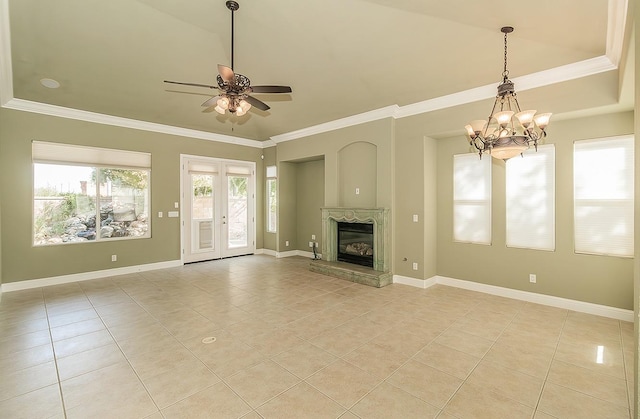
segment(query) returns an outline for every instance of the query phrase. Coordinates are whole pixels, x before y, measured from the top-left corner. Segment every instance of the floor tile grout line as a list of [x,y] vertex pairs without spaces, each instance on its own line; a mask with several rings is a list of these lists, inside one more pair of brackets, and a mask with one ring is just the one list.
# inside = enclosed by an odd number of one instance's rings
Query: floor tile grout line
[[538,411],[538,409],[548,382],[549,375],[559,347],[566,324],[569,317],[570,310],[566,310],[563,323],[557,338],[553,354],[551,358],[543,381],[543,385],[539,394],[534,413]]
[[58,365],[58,359],[56,355],[55,347],[53,337],[51,331],[51,326],[49,316],[49,312],[47,306],[44,289],[42,288],[43,303],[44,305],[47,320],[49,336],[51,343],[51,347],[53,354],[53,358],[56,371],[57,382],[63,416],[66,419],[67,417],[67,412],[64,395],[62,387],[62,382]]
[[[486,354],[490,351],[504,333],[509,326],[511,325],[526,306],[525,303],[512,318],[510,322],[504,327],[502,331],[498,336],[493,342],[491,346],[485,353],[480,360],[474,367],[464,380],[463,384],[467,382],[468,379],[472,374],[475,370],[485,358]],[[537,409],[538,403],[542,394],[546,381],[546,377],[543,381],[538,397],[538,400],[532,412],[532,417],[535,416]],[[509,397],[505,396],[509,399],[529,408],[531,407]],[[447,405],[455,395],[459,389],[463,385],[461,385],[451,397],[447,403]],[[560,333],[556,342],[556,347],[558,343],[560,338]],[[556,355],[553,355],[549,364],[549,369],[553,358]],[[529,374],[523,373],[522,374],[529,376]],[[506,369],[512,370],[512,368],[508,368]],[[497,390],[489,390],[495,392]],[[453,327],[455,323],[451,325]],[[531,376],[533,378],[537,378],[532,376]]]
[[[98,315],[106,330],[109,334],[118,348],[132,371],[136,376],[138,380],[145,390],[149,398],[157,409],[157,412],[162,412],[156,402],[151,395],[148,388],[140,376],[131,363],[129,359],[123,350],[120,344],[115,337],[107,325],[91,299],[88,296],[87,298]],[[127,292],[118,285],[114,284],[119,289],[123,291],[127,296],[131,297]],[[137,305],[140,306],[140,304],[132,298],[132,301],[136,302]],[[144,310],[144,306],[140,308]]]
[[[623,406],[602,398],[568,386],[562,384],[556,383],[552,383],[552,384],[571,390],[589,397],[614,406],[623,407]],[[553,363],[556,359],[557,348],[559,347],[563,332],[566,325],[566,320],[562,328],[561,332],[558,338],[556,346],[545,380],[545,385],[546,385],[548,376],[550,372],[551,367]],[[559,362],[565,363],[576,367],[582,369],[599,374],[607,375],[611,378],[613,376],[597,371],[593,370],[577,364],[575,364],[569,361],[557,360]],[[627,381],[625,376],[624,380],[627,394],[627,406],[623,408],[625,408],[629,411],[631,410],[629,405],[628,394],[628,390]],[[567,310],[567,319],[571,311],[572,310]],[[620,321],[617,321],[618,327]]]
[[[353,405],[348,408],[349,413],[353,407],[370,394],[377,388],[381,386],[384,383],[391,385],[406,393],[439,410],[440,412],[444,410],[444,408],[439,408],[433,405],[427,401],[410,393],[405,390],[398,387],[392,383],[388,381],[389,378],[408,363],[417,355],[417,353],[421,351],[430,344],[452,327],[455,322],[454,322],[446,328],[437,336],[429,341],[428,343],[424,345],[410,357],[398,367],[389,374],[384,379],[365,394],[356,401]],[[357,366],[351,363],[346,359],[342,358],[345,356],[355,351],[361,347],[372,341],[375,337],[364,343],[358,347],[338,357],[344,361],[365,372],[371,375],[371,374]],[[311,375],[312,376],[318,372],[322,370],[322,369]],[[455,394],[459,388],[462,384],[458,388],[454,393]],[[466,315],[470,310],[464,313]],[[447,401],[444,406],[446,407]],[[326,365],[323,369],[327,367]],[[330,396],[324,394],[328,397]],[[319,389],[316,390],[320,391]]]
[[[245,403],[254,411],[256,410],[239,394],[226,382],[224,378],[215,373],[212,369],[179,339],[174,336],[162,323],[159,319],[147,310],[133,297],[124,289],[122,290],[139,306],[148,314],[158,322],[174,339],[207,369],[211,373],[221,381],[218,382],[222,383]],[[162,410],[166,409],[200,392],[217,384],[211,385],[185,397],[161,409],[159,407],[151,395],[148,388],[131,363],[129,359],[122,349],[120,348],[125,358],[143,386],[156,407],[159,413],[164,417]],[[114,336],[112,334],[112,337],[118,346],[120,346]]]
[[[396,303],[400,299],[407,296],[405,295],[396,295],[395,293],[385,294],[384,300],[387,302],[379,305],[379,299],[376,299],[376,308],[387,306],[387,305]],[[560,342],[560,338],[562,335],[562,331],[556,341],[556,346],[552,356],[551,361],[547,370],[547,373],[544,379],[542,388],[544,389],[544,385],[545,385],[549,375],[551,364],[556,357]],[[200,358],[192,352],[185,346],[184,339],[178,339],[177,335],[170,332],[167,332],[175,339],[193,355],[198,359]],[[426,343],[418,350],[412,355],[410,359],[415,359],[417,353],[418,353],[438,338],[437,336],[432,339],[427,343]],[[292,322],[282,323],[278,322],[274,322],[272,325],[276,327],[277,330],[285,330],[287,325]],[[279,300],[275,297],[273,303],[275,307],[287,307],[290,305],[281,305]],[[182,298],[181,303],[186,307],[197,312],[197,311],[193,309],[193,305],[188,302],[184,302],[184,298]],[[269,355],[264,355],[264,359],[269,359],[272,361],[278,363],[273,359],[279,354],[267,354]],[[623,360],[625,363],[625,374],[626,370],[628,362],[628,357],[625,357],[624,350],[624,345],[623,348]],[[253,317],[257,316],[255,310],[245,311],[249,316]],[[495,339],[491,345],[492,348],[496,343],[499,338],[505,331],[506,327],[505,327],[499,336]],[[343,361],[348,362],[345,358],[347,354],[342,354],[337,357],[343,360]],[[152,315],[146,309],[145,312],[149,313],[153,319],[160,323],[159,319]],[[306,342],[313,345],[309,339],[300,338],[302,342]],[[53,345],[53,339],[51,333],[51,326],[49,329],[49,337]],[[176,277],[172,280],[178,280],[184,282],[187,280],[183,278]],[[364,295],[360,295],[357,297],[361,300],[365,300],[367,299]],[[357,347],[359,348],[371,341],[371,340],[376,338],[375,337],[370,339],[366,342]],[[360,313],[353,318],[359,317],[363,317],[365,313]],[[565,320],[563,323],[563,329],[566,325],[567,314],[565,315]],[[508,324],[512,324],[517,317],[517,315],[510,320],[512,321]],[[451,323],[445,330],[450,329],[455,323]],[[538,398],[538,403],[540,402],[541,396],[543,390],[542,389]],[[132,299],[134,301],[140,306],[140,303],[136,300],[130,295],[129,295]],[[161,323],[161,325],[164,329],[168,331],[169,329]],[[393,372],[388,375],[387,378],[397,371],[397,367]],[[47,321],[50,325],[50,321],[49,323],[50,318],[47,312]],[[93,308],[95,308],[93,301],[89,300]],[[481,360],[486,358],[487,351],[482,357]],[[330,291],[322,294],[322,295],[326,295],[334,291]],[[110,329],[105,324],[106,329],[110,334]],[[464,380],[465,381],[468,379],[471,373],[470,372]],[[60,387],[61,382],[58,376],[58,382],[60,390]],[[325,307],[322,311],[330,309],[330,307]],[[386,379],[386,378],[378,384],[378,386],[382,384]],[[471,372],[473,372],[478,365],[477,363]],[[300,381],[305,381],[307,378],[301,378]],[[83,292],[87,293],[89,291],[84,289],[83,288]],[[215,375],[218,375],[213,372],[209,367],[209,371],[210,371]],[[258,415],[255,408],[251,409]],[[459,314],[457,318],[458,320],[462,317]],[[103,323],[104,323],[104,319],[99,315]],[[350,353],[358,349],[354,349],[348,352]],[[356,365],[354,364],[356,368],[363,369]],[[238,371],[246,370],[248,368],[244,368]],[[243,282],[244,284],[249,282],[248,280]],[[625,381],[628,384],[627,380],[625,375]],[[121,286],[122,291],[126,292]],[[339,326],[333,326],[334,329]],[[321,348],[323,351],[327,352],[326,350]],[[125,359],[129,360],[128,359],[125,354]],[[206,318],[210,321],[213,319]],[[392,294],[393,298],[389,298]],[[621,335],[619,335],[619,339],[621,339]],[[54,355],[54,359],[58,359]],[[241,307],[236,307],[241,310]],[[627,386],[627,394],[628,392],[628,385]],[[406,362],[401,365],[405,365],[407,361]],[[222,378],[221,380],[223,383],[224,381]],[[282,392],[288,391],[287,389]],[[244,270],[248,272],[248,269]],[[444,332],[441,332],[439,336]],[[115,339],[114,337],[114,341],[117,342]],[[170,278],[166,280],[171,280]],[[335,304],[331,306],[332,308]],[[354,405],[358,403],[357,401]],[[620,323],[617,324],[620,326]],[[111,333],[110,335],[113,337]],[[628,393],[627,398],[628,400]],[[188,296],[185,297],[188,298]],[[419,362],[421,361],[416,361]],[[57,364],[56,367],[57,369]],[[61,396],[62,398],[62,393]],[[273,396],[276,397],[278,396]],[[66,410],[65,413],[66,415]]]
[[624,377],[626,393],[627,397],[626,398],[629,412],[631,418],[631,411],[632,411],[631,407],[632,407],[630,403],[631,395],[629,391],[629,386],[627,370],[627,362],[624,345],[624,340],[622,332],[622,325],[619,319],[617,323],[619,332],[621,349],[622,350],[623,368]]
[[[512,323],[522,309],[519,309],[517,313],[512,317],[510,322],[503,329],[480,359],[480,360],[470,371],[462,382],[458,387],[451,395],[443,406],[442,411],[446,410],[445,409],[453,399],[458,392],[471,376],[484,359],[486,355],[493,347],[504,332]],[[474,307],[475,308],[479,306],[483,302],[479,301]],[[449,329],[450,328],[454,328],[455,322],[450,325]],[[471,308],[464,316],[465,316],[472,312]],[[521,404],[523,404],[519,402],[508,397],[507,398]],[[532,415],[532,418],[535,413],[535,409],[534,408]],[[489,390],[495,392],[495,390],[491,389]]]

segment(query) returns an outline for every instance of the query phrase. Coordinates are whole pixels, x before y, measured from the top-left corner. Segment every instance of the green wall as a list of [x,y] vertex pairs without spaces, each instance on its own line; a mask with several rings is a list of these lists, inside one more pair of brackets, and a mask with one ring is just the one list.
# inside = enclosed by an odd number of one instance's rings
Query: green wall
[[297,249],[297,232],[298,228],[297,211],[297,179],[296,175],[297,171],[297,164],[289,162],[280,162],[278,166],[278,252],[285,252],[292,251]]
[[[452,155],[468,152],[469,147],[465,137],[459,136],[438,140],[438,177],[437,200],[438,226],[437,235],[438,275],[520,290],[533,292],[628,309],[633,307],[632,283],[634,259],[580,254],[573,253],[573,174],[572,157],[574,140],[612,136],[633,133],[633,112],[627,112],[576,120],[554,121],[549,127],[548,143],[555,143],[556,163],[556,248],[554,252],[507,248],[505,244],[505,164],[500,160],[492,159],[492,242],[491,246],[460,243],[453,242],[453,208]],[[528,280],[529,273],[537,273],[537,284],[531,284]]]
[[[436,160],[437,142],[423,135],[424,127],[419,117],[399,119],[396,123],[396,132],[394,157],[395,177],[393,196],[394,200],[392,215],[394,219],[393,254],[394,274],[417,279],[428,279],[436,275],[436,231],[437,219],[435,207],[436,197]],[[414,270],[412,264],[418,263],[418,269]],[[414,222],[414,214],[418,220]]]
[[[376,184],[376,200],[375,205],[378,207],[391,208],[392,204],[393,172],[393,151],[394,121],[390,118],[314,135],[295,140],[278,143],[278,162],[285,162],[299,161],[324,155],[325,163],[325,201],[324,206],[331,207],[340,206],[341,179],[339,173],[339,152],[348,145],[359,142],[369,143],[377,147],[376,162],[370,162],[359,159],[352,162],[355,166],[374,163],[377,168],[375,186]],[[363,166],[362,171],[368,172],[368,167]]]
[[[178,218],[156,218],[157,212],[173,210],[173,204],[180,201],[180,154],[187,154],[250,161],[256,162],[257,176],[257,202],[263,202],[264,172],[261,157],[263,149],[110,126],[1,108],[0,115],[0,191],[5,198],[9,192],[12,199],[0,202],[1,220],[2,279],[4,283],[115,268],[176,260],[180,260],[180,230]],[[46,141],[147,152],[152,153],[151,189],[152,225],[152,239],[127,240],[37,247],[32,247],[32,183],[31,140]],[[264,205],[257,205],[256,212],[257,249],[262,247],[263,233]],[[118,262],[111,262],[111,254],[118,254]]]
[[[321,217],[301,217],[301,213],[305,214],[309,211],[304,208],[298,211],[298,205],[306,201],[305,196],[297,197],[299,190],[302,195],[313,193],[313,208],[344,206],[341,202],[349,193],[355,195],[355,187],[359,185],[349,183],[344,176],[361,173],[369,174],[361,185],[365,185],[358,198],[349,197],[350,202],[360,202],[364,205],[391,209],[393,204],[393,157],[394,119],[388,118],[306,137],[277,144],[279,195],[279,251],[298,250],[309,251],[308,244],[311,234],[315,234],[320,247],[322,242]],[[311,169],[319,158],[323,158],[323,178],[324,194],[300,189],[300,180],[287,179],[297,175],[296,165],[310,164],[303,172],[315,173],[312,177],[319,176],[319,167]],[[289,248],[284,247],[285,240],[290,240]],[[364,150],[365,159],[357,152]],[[287,193],[296,193],[292,198]],[[372,154],[371,149],[375,149],[376,153]],[[358,201],[362,196],[366,200]],[[393,231],[393,224],[389,230]]]
[[296,163],[296,171],[297,189],[296,187],[297,232],[296,241],[298,250],[313,252],[308,243],[312,240],[311,236],[315,234],[318,245],[317,250],[320,254],[322,246],[322,222],[321,209],[324,204],[324,160],[311,161]]
[[[570,120],[557,120],[550,126],[548,141],[556,146],[556,252],[505,248],[505,195],[504,163],[493,160],[492,246],[453,243],[452,235],[452,155],[468,152],[468,144],[462,135],[435,140],[424,135],[429,129],[420,116],[398,119],[385,119],[281,143],[266,149],[227,144],[2,109],[0,113],[0,228],[0,281],[10,282],[181,259],[179,219],[154,217],[158,211],[169,211],[179,199],[180,153],[256,162],[257,247],[283,252],[297,250],[307,251],[312,233],[321,244],[320,217],[312,214],[323,206],[339,206],[348,192],[357,185],[344,182],[348,166],[350,176],[368,172],[361,194],[367,198],[367,206],[391,208],[392,273],[425,281],[438,275],[628,309],[633,307],[633,259],[577,254],[573,252],[572,210],[572,144],[573,140],[633,133],[633,112]],[[152,238],[34,248],[31,244],[31,199],[32,189],[31,140],[49,141],[150,152],[152,156]],[[278,165],[278,234],[264,234],[265,165]],[[528,273],[537,273],[538,284],[528,283]],[[118,262],[110,262],[110,254],[118,254]],[[412,270],[412,263],[418,263],[418,270]]]
[[376,206],[377,182],[377,146],[368,142],[359,141],[347,145],[338,152],[338,176],[339,182],[338,189],[339,197],[338,201],[339,207],[363,208],[371,208]]

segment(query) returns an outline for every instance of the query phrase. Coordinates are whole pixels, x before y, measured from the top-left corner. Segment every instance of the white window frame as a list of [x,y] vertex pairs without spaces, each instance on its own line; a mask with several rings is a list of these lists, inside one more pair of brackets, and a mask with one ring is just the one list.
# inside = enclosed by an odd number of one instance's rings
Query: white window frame
[[453,156],[453,238],[455,242],[491,245],[491,208],[492,204],[491,193],[491,160],[488,155],[482,159],[476,154],[465,153]]
[[[621,136],[574,141],[574,249],[576,253],[623,257],[634,257],[634,251],[634,140],[634,135]],[[588,212],[598,211],[596,215]],[[612,165],[610,159],[616,159]],[[593,234],[594,229],[600,234]]]
[[[57,243],[36,243],[35,230],[35,216],[36,212],[35,205],[36,198],[35,193],[35,182],[32,186],[32,229],[31,240],[33,245],[38,247],[65,244],[90,243],[123,240],[145,239],[151,237],[151,154],[149,153],[85,146],[37,141],[32,141],[32,169],[37,164],[86,167],[96,170],[96,215],[95,240],[76,241]],[[100,221],[100,183],[102,183],[100,169],[117,169],[142,171],[147,172],[146,231],[143,235],[101,238],[99,227]]]
[[[277,223],[278,225],[277,216],[277,168],[274,164],[273,166],[266,166],[266,180],[265,184],[266,190],[266,212],[265,210],[266,218],[266,231],[269,233],[277,233]],[[271,183],[275,183],[276,193],[275,191],[276,196],[274,197],[271,196]],[[276,208],[274,213],[271,212],[272,198],[275,199]],[[272,229],[271,227],[271,217],[274,217],[273,222],[274,224]]]

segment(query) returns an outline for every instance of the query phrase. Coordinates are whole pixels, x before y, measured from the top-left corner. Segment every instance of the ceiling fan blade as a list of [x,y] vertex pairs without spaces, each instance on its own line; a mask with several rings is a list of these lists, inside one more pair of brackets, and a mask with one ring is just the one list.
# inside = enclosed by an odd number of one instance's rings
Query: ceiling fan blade
[[263,85],[265,86],[251,86],[252,91],[255,93],[291,93],[292,91],[291,87],[287,86],[286,86],[285,86]]
[[263,111],[267,111],[271,108],[265,103],[253,97],[249,96],[247,96],[245,100],[249,103],[254,107]]
[[233,70],[229,67],[222,65],[218,64],[218,71],[223,80],[229,83],[233,83],[234,79],[234,74]]
[[213,89],[217,89],[219,87],[217,86],[209,85],[194,83],[181,82],[164,80],[165,83],[169,83],[174,84],[191,86],[202,87]]
[[219,95],[212,97],[204,102],[203,102],[201,106],[204,107],[209,107],[215,105],[216,105],[217,101],[220,97]]

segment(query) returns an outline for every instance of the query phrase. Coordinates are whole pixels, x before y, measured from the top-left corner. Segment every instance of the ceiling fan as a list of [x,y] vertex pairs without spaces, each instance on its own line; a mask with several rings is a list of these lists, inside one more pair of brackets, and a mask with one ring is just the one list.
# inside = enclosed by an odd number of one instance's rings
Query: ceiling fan
[[195,83],[173,81],[165,80],[166,83],[209,88],[219,90],[220,94],[209,99],[202,104],[203,107],[210,107],[215,105],[215,109],[218,113],[223,114],[227,111],[238,116],[242,116],[253,106],[264,111],[271,109],[268,105],[260,100],[249,95],[252,93],[292,93],[291,87],[287,86],[266,85],[260,86],[251,86],[249,78],[233,71],[234,63],[234,12],[239,9],[239,4],[235,1],[230,0],[226,2],[226,6],[231,12],[231,67],[218,64],[217,86]]

